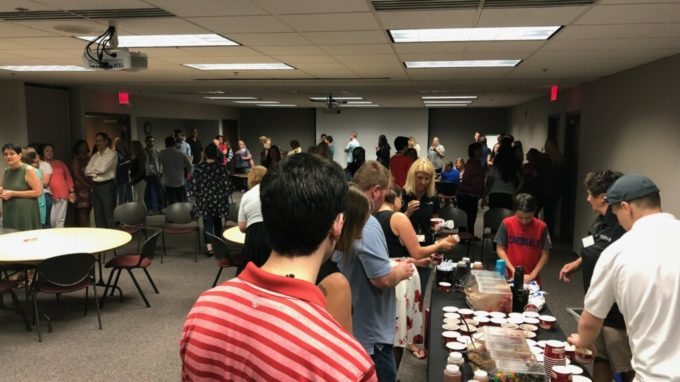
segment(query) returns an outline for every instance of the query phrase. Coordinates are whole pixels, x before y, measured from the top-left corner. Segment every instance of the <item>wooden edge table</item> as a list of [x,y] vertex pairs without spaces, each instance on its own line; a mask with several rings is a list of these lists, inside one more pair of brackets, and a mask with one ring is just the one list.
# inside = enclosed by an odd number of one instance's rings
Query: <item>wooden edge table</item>
[[245,233],[241,232],[238,226],[235,226],[228,229],[223,232],[223,238],[226,240],[236,244],[243,245],[245,241]]

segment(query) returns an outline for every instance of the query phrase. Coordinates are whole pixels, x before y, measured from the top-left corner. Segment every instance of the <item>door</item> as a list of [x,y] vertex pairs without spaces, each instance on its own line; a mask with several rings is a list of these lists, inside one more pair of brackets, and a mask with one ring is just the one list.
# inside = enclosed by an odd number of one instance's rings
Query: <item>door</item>
[[117,137],[124,137],[129,143],[131,130],[130,123],[130,116],[125,114],[86,113],[84,121],[85,128],[86,140],[91,150],[94,146],[95,135],[100,132],[106,133],[110,138],[112,142]]
[[228,143],[230,148],[234,151],[238,150],[238,142],[239,138],[238,129],[238,120],[226,119],[222,119],[222,129],[224,138]]
[[553,114],[549,115],[548,126],[548,131],[547,138],[552,141],[559,146],[559,139],[558,134],[559,130],[560,114]]
[[575,216],[577,188],[582,182],[577,178],[578,174],[578,147],[580,128],[580,112],[571,112],[566,114],[565,134],[564,155],[566,163],[567,178],[568,182],[562,200],[562,205],[560,223],[560,240],[567,243],[573,243]]

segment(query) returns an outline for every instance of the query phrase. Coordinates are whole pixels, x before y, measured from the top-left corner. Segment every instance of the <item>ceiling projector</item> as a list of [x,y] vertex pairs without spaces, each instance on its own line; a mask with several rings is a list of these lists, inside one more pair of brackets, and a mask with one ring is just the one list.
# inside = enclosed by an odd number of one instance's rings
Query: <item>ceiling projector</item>
[[124,48],[119,48],[115,49],[107,49],[102,51],[100,56],[96,56],[88,55],[87,52],[83,54],[83,63],[86,68],[97,70],[115,70],[134,71],[143,70],[148,68],[148,57],[146,54],[139,52],[131,52]]

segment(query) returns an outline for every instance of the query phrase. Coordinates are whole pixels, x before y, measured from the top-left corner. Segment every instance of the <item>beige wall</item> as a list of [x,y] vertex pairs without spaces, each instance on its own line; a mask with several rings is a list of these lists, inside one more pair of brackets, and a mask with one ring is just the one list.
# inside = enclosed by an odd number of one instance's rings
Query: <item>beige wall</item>
[[[678,154],[680,150],[680,78],[678,70],[680,66],[680,54],[585,84],[561,93],[559,102],[551,103],[545,97],[512,108],[509,119],[510,132],[524,142],[524,148],[541,147],[547,136],[548,115],[560,112],[563,135],[565,112],[581,111],[581,125],[579,145],[578,179],[582,179],[589,170],[611,169],[629,173],[645,174],[655,181],[661,190],[663,209],[680,217],[680,198],[676,197],[676,190],[680,189],[680,176]],[[574,249],[580,250],[580,238],[584,236],[594,216],[585,200],[585,190],[579,185],[577,194],[576,223]]]
[[[28,137],[26,113],[26,101],[25,87],[23,81],[4,81],[0,83],[0,115],[2,119],[0,123],[0,147],[8,143],[13,143],[22,146],[28,145]],[[4,160],[0,161],[0,171],[4,171],[6,167]],[[0,184],[2,184],[2,176],[0,176]]]

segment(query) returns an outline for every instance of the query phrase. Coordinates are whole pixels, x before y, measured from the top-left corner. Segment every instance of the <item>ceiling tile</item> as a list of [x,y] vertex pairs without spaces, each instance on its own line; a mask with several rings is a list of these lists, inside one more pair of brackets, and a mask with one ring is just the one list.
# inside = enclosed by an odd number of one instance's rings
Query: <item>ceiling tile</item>
[[318,45],[341,44],[362,44],[389,43],[388,39],[384,31],[347,31],[345,32],[326,32],[306,33],[302,33],[302,35]]
[[[76,35],[90,35],[99,34],[106,30],[108,23],[106,20],[97,21],[85,20],[50,20],[48,21],[26,21],[16,22],[15,24],[30,28],[44,31],[52,35],[59,36],[70,37]],[[64,30],[59,30],[58,28],[62,28]]]
[[252,48],[264,54],[271,55],[287,55],[291,56],[296,55],[322,55],[327,53],[318,47],[313,45],[304,45],[300,46],[252,46]]
[[378,18],[382,21],[382,25],[387,29],[409,29],[434,28],[473,27],[475,18],[478,10],[443,10],[431,11],[427,11],[404,11],[378,12]]
[[628,38],[650,38],[673,37],[680,38],[680,23],[665,23],[663,24],[637,24],[633,27],[627,24],[601,25],[578,25],[566,27],[557,35],[552,39],[557,40],[571,40],[594,39],[605,38],[603,39]]
[[646,4],[614,5],[607,5],[595,6],[575,22],[575,24],[606,24],[649,23],[659,23],[680,22],[680,3],[666,4],[644,3]]
[[229,46],[225,47],[185,47],[181,49],[194,54],[207,57],[219,57],[242,56],[262,56],[262,54],[254,50],[247,47],[241,46]]
[[27,0],[3,0],[0,4],[0,12],[15,12],[17,8],[22,8],[27,9],[31,11],[45,11],[56,10],[57,8]]
[[342,63],[391,63],[400,62],[399,58],[393,54],[375,54],[371,55],[335,55],[335,58]]
[[[141,0],[99,0],[95,1],[79,0],[37,0],[36,2],[49,7],[53,7],[57,9],[66,10],[100,9],[122,9],[145,8],[153,7],[146,2]],[[27,8],[34,10],[30,7]]]
[[546,44],[546,41],[506,41],[504,42],[468,42],[462,43],[463,49],[467,52],[497,52],[510,53],[518,51],[536,51]]
[[484,9],[481,14],[477,27],[497,27],[520,26],[541,26],[566,25],[572,22],[577,16],[581,14],[589,8],[589,6],[580,6],[578,7],[556,7],[534,8],[514,8],[492,9]]
[[339,62],[331,56],[323,55],[315,55],[313,56],[271,56],[275,59],[297,67],[298,66],[304,64],[336,64]]
[[381,29],[373,14],[368,12],[360,13],[344,13],[318,14],[311,17],[308,15],[284,15],[279,17],[280,20],[295,30],[301,32],[328,31],[368,30],[377,30]]
[[276,32],[292,32],[293,30],[281,22],[276,18],[272,16],[239,16],[235,17],[210,17],[188,18],[189,21],[216,33],[253,33]]
[[363,0],[344,0],[340,1],[336,0],[254,0],[254,2],[274,14],[305,14],[328,13],[355,12],[367,12],[371,11],[367,1]]
[[333,45],[319,44],[319,47],[329,54],[336,55],[348,55],[379,54],[383,54],[394,53],[391,44],[373,44],[351,45]]
[[458,42],[440,43],[410,43],[394,44],[392,45],[397,53],[401,55],[408,54],[433,54],[445,52],[448,53],[457,53],[464,52],[466,48],[466,43]]
[[53,36],[56,34],[37,29],[30,28],[15,23],[5,22],[0,22],[0,38],[13,37],[32,37],[49,36]]
[[268,13],[265,10],[249,0],[232,0],[226,1],[204,0],[178,1],[179,0],[152,0],[153,4],[174,14],[181,17],[223,16],[252,15],[264,15]]
[[77,39],[72,37],[42,37],[40,38],[21,38],[9,39],[10,42],[20,44],[25,48],[30,48],[61,49],[81,49],[81,53],[83,51],[87,43],[86,41]]
[[245,46],[270,46],[275,45],[279,46],[296,45],[306,45],[311,43],[299,34],[297,33],[261,33],[239,34],[233,33],[235,34],[229,34],[227,37]]

